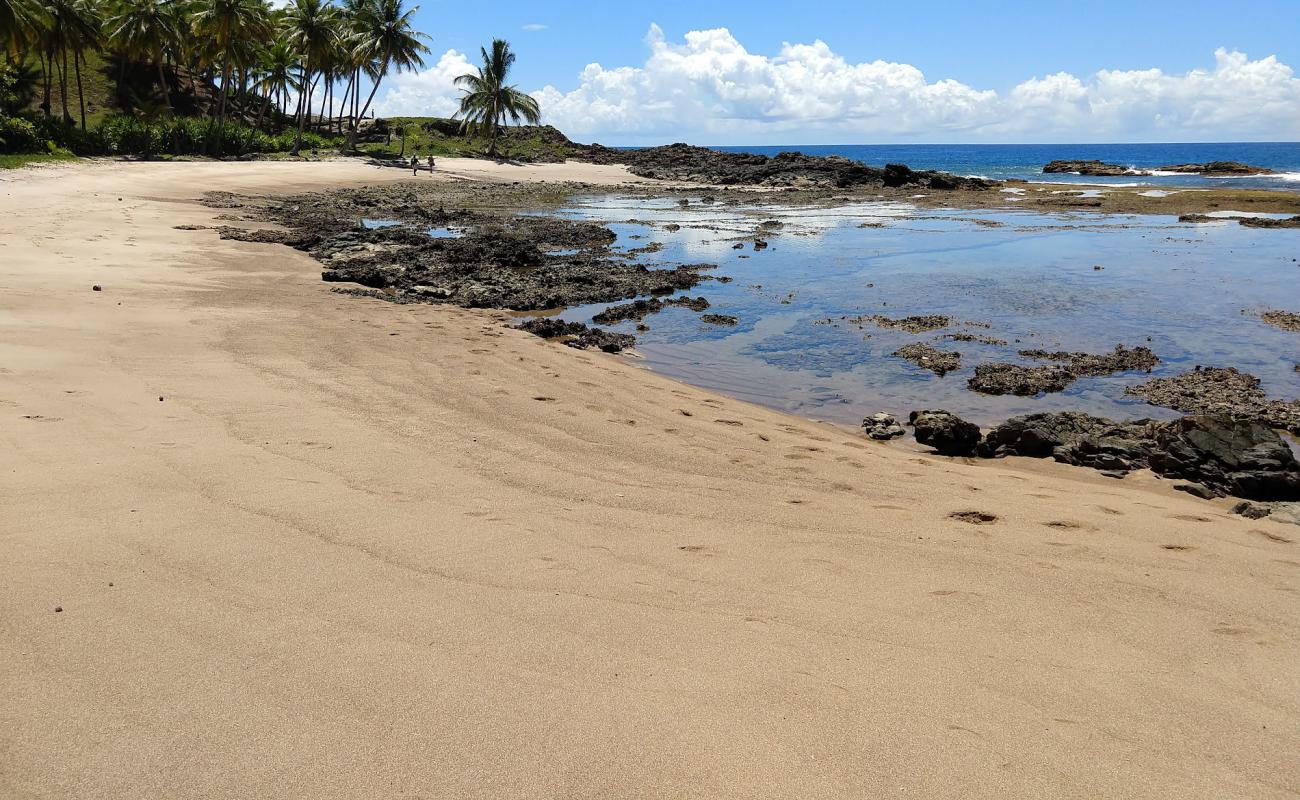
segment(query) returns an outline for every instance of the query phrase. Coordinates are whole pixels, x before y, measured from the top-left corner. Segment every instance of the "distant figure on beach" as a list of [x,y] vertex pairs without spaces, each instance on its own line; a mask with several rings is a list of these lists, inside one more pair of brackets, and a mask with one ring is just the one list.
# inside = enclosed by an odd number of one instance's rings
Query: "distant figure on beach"
[[435,157],[431,154],[428,158],[428,168],[431,174],[431,176],[434,171],[435,167]]
[[419,162],[418,155],[413,153],[411,157],[411,165],[413,176],[418,176],[418,168]]

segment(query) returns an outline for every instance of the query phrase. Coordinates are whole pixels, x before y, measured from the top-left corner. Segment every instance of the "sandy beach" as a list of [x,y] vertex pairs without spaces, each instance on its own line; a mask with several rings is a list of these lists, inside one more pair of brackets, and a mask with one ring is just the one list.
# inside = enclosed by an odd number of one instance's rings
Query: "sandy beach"
[[[504,313],[396,304],[332,293],[312,258],[284,246],[231,241],[174,226],[216,224],[221,211],[196,202],[206,190],[269,194],[410,180],[411,173],[343,162],[96,163],[7,172],[0,179],[0,564],[0,797],[603,798],[625,797],[1282,798],[1300,794],[1300,527],[1231,515],[1229,500],[1195,500],[1145,472],[1120,481],[1050,462],[947,460],[670,381],[625,357],[573,350],[507,327]],[[571,164],[520,167],[444,158],[438,180],[628,182],[621,167]],[[962,511],[995,518],[974,525]]]

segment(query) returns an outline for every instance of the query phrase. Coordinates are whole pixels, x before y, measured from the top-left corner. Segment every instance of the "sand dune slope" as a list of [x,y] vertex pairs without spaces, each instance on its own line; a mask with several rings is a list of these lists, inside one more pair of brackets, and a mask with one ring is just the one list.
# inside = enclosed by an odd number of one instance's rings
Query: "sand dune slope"
[[[342,164],[107,164],[5,175],[0,185],[0,797],[536,798],[693,797],[1296,797],[1300,780],[1300,528],[1243,519],[1147,477],[1118,481],[1048,463],[954,463],[673,383],[618,357],[572,351],[506,328],[494,314],[388,304],[331,294],[311,259],[283,247],[231,242],[173,225],[210,222],[218,212],[192,202],[205,188],[272,192],[406,177]],[[451,164],[456,175],[515,177],[510,168]],[[524,180],[566,177],[565,167],[529,168]],[[619,170],[585,168],[583,179],[617,182]],[[965,510],[997,516],[982,526],[949,517]]]

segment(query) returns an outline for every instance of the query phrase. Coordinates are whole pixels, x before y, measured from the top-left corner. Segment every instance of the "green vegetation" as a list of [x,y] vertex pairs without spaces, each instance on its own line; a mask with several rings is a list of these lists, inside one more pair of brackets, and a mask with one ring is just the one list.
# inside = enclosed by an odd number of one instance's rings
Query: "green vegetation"
[[[462,122],[454,119],[423,117],[394,117],[378,120],[372,125],[362,129],[362,137],[357,145],[358,151],[379,159],[409,158],[411,154],[460,157],[480,157],[491,148],[488,136],[465,130]],[[557,162],[580,155],[580,148],[551,126],[520,126],[502,129],[496,144],[497,157],[528,162]]]
[[75,160],[75,156],[68,153],[29,153],[25,154],[0,154],[0,169],[13,169],[35,164]]
[[413,10],[403,7],[403,0],[294,0],[287,8],[274,11],[266,0],[0,0],[0,153],[48,153],[62,148],[78,154],[203,154],[216,156],[335,147],[345,139],[352,142],[383,80],[391,73],[422,67],[426,36],[411,29]]

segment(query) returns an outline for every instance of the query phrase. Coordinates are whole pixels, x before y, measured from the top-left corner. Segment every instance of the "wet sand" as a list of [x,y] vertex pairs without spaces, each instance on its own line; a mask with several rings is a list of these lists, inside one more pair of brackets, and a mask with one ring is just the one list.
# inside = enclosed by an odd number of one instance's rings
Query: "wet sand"
[[[966,463],[933,457],[675,383],[623,357],[574,351],[504,327],[503,314],[392,304],[331,293],[310,258],[282,246],[229,241],[172,226],[215,224],[219,211],[194,202],[202,191],[286,192],[410,178],[348,162],[238,164],[103,164],[6,173],[0,180],[0,506],[5,560],[0,613],[0,795],[24,797],[726,797],[1290,797],[1300,790],[1300,528],[1231,516],[1228,501],[1197,501],[1146,475],[1119,481],[1060,465],[1021,461]],[[452,177],[619,183],[618,168],[449,164]]]

